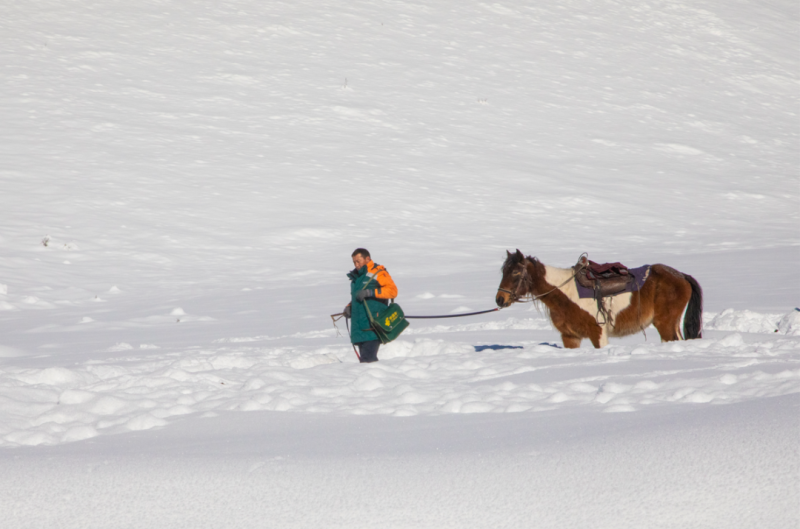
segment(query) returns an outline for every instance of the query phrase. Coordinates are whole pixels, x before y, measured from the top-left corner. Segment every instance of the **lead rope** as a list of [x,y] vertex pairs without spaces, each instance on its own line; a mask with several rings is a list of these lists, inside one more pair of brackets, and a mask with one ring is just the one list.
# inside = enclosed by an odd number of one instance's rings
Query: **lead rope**
[[417,316],[410,316],[406,315],[404,319],[432,319],[453,318],[469,316],[483,314],[497,311],[502,310],[498,307],[492,309],[474,312],[457,314],[443,315]]
[[[361,358],[359,353],[356,348],[355,344],[350,343],[352,346],[355,354],[360,364]],[[349,325],[348,318],[345,318],[347,330],[348,330],[348,335],[350,335]]]
[[[331,319],[332,319],[333,325],[337,332],[337,336],[341,336],[340,332],[336,323],[336,322],[344,317],[345,318],[346,326],[348,332],[348,336],[350,336],[349,319],[344,316],[344,313],[334,314],[330,315]],[[355,354],[360,363],[361,358],[354,344],[351,343]]]

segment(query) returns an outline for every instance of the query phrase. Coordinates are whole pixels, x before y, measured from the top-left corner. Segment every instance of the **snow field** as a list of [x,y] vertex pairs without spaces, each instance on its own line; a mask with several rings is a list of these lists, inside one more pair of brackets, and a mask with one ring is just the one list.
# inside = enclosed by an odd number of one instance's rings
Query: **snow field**
[[[0,21],[0,365],[0,527],[150,528],[297,527],[648,529],[795,527],[799,518],[798,319],[800,240],[797,0],[624,0],[589,2],[362,0],[76,2],[72,0],[22,0],[6,5]],[[362,367],[326,317],[344,305],[349,253],[366,246],[397,281],[407,313],[444,314],[491,307],[504,251],[517,248],[554,266],[570,266],[584,250],[593,260],[667,264],[696,277],[705,290],[706,339],[661,345],[654,331],[613,342],[603,350],[551,348],[558,336],[541,316],[522,307],[458,322],[415,323],[400,341],[382,350],[380,363]]]
[[[526,252],[567,254],[573,261],[581,251],[617,253],[609,259],[785,247],[796,241],[797,93],[791,2],[755,6],[650,2],[505,6],[486,3],[423,5],[413,2],[336,2],[253,3],[239,0],[213,6],[194,0],[165,9],[161,1],[147,0],[130,7],[99,3],[79,10],[68,0],[46,0],[42,3],[23,2],[6,13],[0,59],[7,69],[2,91],[4,127],[0,149],[3,162],[1,206],[6,216],[2,282],[15,291],[49,280],[54,288],[105,289],[124,280],[131,291],[149,293],[210,289],[219,282],[243,287],[254,278],[266,282],[295,280],[294,255],[317,255],[325,265],[305,263],[315,281],[338,281],[339,272],[326,265],[360,241],[385,257],[392,273],[415,274],[423,252],[433,268],[477,271],[497,268],[497,252],[521,245]],[[354,213],[374,198],[373,186],[389,189],[367,223]]]
[[652,407],[648,413],[594,413],[587,408],[545,412],[526,418],[524,414],[459,414],[401,417],[261,412],[221,412],[217,417],[187,417],[179,426],[97,438],[84,443],[15,448],[4,462],[0,481],[6,488],[9,505],[0,526],[19,528],[58,525],[91,529],[108,527],[133,528],[159,526],[190,529],[238,526],[255,527],[413,527],[440,529],[511,527],[584,528],[646,527],[656,529],[694,527],[725,528],[786,528],[795,526],[799,493],[797,481],[796,410],[799,402],[797,394],[717,406]]
[[[75,366],[38,369],[7,366],[0,370],[0,444],[7,446],[54,444],[81,440],[103,434],[113,434],[165,426],[180,416],[234,410],[404,416],[477,413],[533,413],[581,406],[604,412],[637,411],[653,405],[728,403],[800,392],[800,340],[793,337],[744,338],[738,332],[720,338],[661,344],[611,345],[605,348],[571,350],[524,342],[512,347],[476,351],[476,346],[458,341],[404,338],[382,347],[380,363],[365,366],[356,364],[352,348],[347,345],[268,347],[257,343],[271,340],[267,337],[225,339],[222,347],[149,352],[139,357],[131,344],[120,344],[110,349],[127,355],[83,362]],[[473,330],[540,327],[536,319],[471,324]],[[746,328],[770,317],[743,311],[738,321]],[[453,325],[452,332],[467,333],[463,325]],[[333,331],[323,331],[305,336],[309,340]],[[727,310],[722,321],[732,320]]]
[[764,314],[747,310],[727,309],[720,313],[704,313],[704,329],[722,331],[733,331],[751,333],[778,333],[793,336],[800,336],[800,308],[785,314]]

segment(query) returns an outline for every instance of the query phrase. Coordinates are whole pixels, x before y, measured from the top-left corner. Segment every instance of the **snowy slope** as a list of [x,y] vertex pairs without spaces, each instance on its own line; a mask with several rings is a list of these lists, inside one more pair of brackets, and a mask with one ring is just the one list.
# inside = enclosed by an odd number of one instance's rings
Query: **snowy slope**
[[[342,277],[329,260],[364,241],[403,275],[494,268],[506,248],[519,246],[550,260],[573,262],[581,251],[642,261],[679,254],[793,246],[797,243],[797,172],[796,7],[789,1],[768,7],[726,3],[689,6],[672,2],[569,4],[547,7],[457,2],[434,7],[412,2],[370,3],[139,2],[134,6],[108,2],[81,8],[71,2],[17,3],[4,16],[3,161],[6,263],[8,284],[40,282],[101,292],[120,282],[142,289],[212,287],[220,277],[239,277],[238,285],[290,278],[299,259],[316,280],[335,281]],[[72,257],[32,254],[47,234],[54,249],[73,244]]]
[[[363,2],[77,2],[47,0],[6,5],[0,24],[0,442],[1,475],[17,492],[3,500],[4,526],[106,526],[145,527],[254,526],[270,515],[277,526],[494,527],[584,527],[785,527],[798,522],[800,348],[800,286],[795,269],[800,255],[800,134],[797,43],[800,13],[795,1],[639,1],[512,3],[383,1]],[[349,254],[363,245],[394,275],[407,314],[439,314],[491,308],[505,250],[517,248],[550,264],[569,267],[586,250],[594,260],[668,264],[695,276],[705,288],[705,340],[660,345],[654,328],[601,349],[565,351],[543,315],[524,305],[470,319],[415,322],[399,341],[381,350],[379,364],[361,367],[328,318],[346,303]],[[214,489],[236,509],[204,506],[213,506]],[[252,479],[259,497],[241,491],[241,479]],[[167,499],[158,492],[177,483],[181,492]],[[121,508],[107,490],[129,498]],[[154,519],[136,515],[155,504]],[[98,480],[78,477],[100,468]]]

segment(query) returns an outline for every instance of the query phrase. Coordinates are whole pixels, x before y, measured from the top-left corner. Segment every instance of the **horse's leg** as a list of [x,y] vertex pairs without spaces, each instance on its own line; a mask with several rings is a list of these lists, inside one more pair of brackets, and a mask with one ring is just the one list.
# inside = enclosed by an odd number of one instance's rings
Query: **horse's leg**
[[664,314],[662,319],[654,319],[653,324],[659,333],[662,342],[677,341],[681,340],[681,336],[677,333],[678,329],[675,323],[680,317],[679,313],[677,317],[673,314]]
[[662,342],[675,341],[683,339],[680,332],[680,319],[691,297],[692,291],[691,285],[685,280],[680,272],[662,265],[653,265],[665,270],[658,270],[659,281],[654,298],[654,311],[653,324],[659,332]]
[[607,346],[609,342],[608,335],[608,330],[606,325],[602,325],[604,326],[600,326],[600,333],[590,338],[594,347],[599,348]]
[[[607,335],[601,327],[596,326],[596,329],[587,336],[596,349],[608,344],[608,339]],[[568,334],[562,333],[562,341],[565,348],[579,348],[582,340],[582,337],[576,337],[573,333]]]

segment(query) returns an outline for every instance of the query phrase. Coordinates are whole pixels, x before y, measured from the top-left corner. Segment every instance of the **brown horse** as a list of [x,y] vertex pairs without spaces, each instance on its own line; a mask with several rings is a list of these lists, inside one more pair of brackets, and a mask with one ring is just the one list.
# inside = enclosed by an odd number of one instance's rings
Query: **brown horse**
[[[518,250],[513,254],[508,252],[502,271],[503,275],[496,298],[497,306],[504,308],[529,296],[533,301],[543,303],[553,325],[561,334],[565,348],[578,348],[583,338],[588,338],[596,348],[607,346],[609,337],[620,337],[643,331],[650,323],[655,326],[663,342],[676,340],[701,338],[702,314],[702,290],[694,278],[665,265],[657,264],[651,266],[649,275],[640,290],[603,298],[604,312],[610,317],[597,319],[598,309],[596,300],[589,298],[579,298],[572,268],[563,269],[544,265],[535,257],[526,257]],[[679,328],[684,311],[683,332]]]

